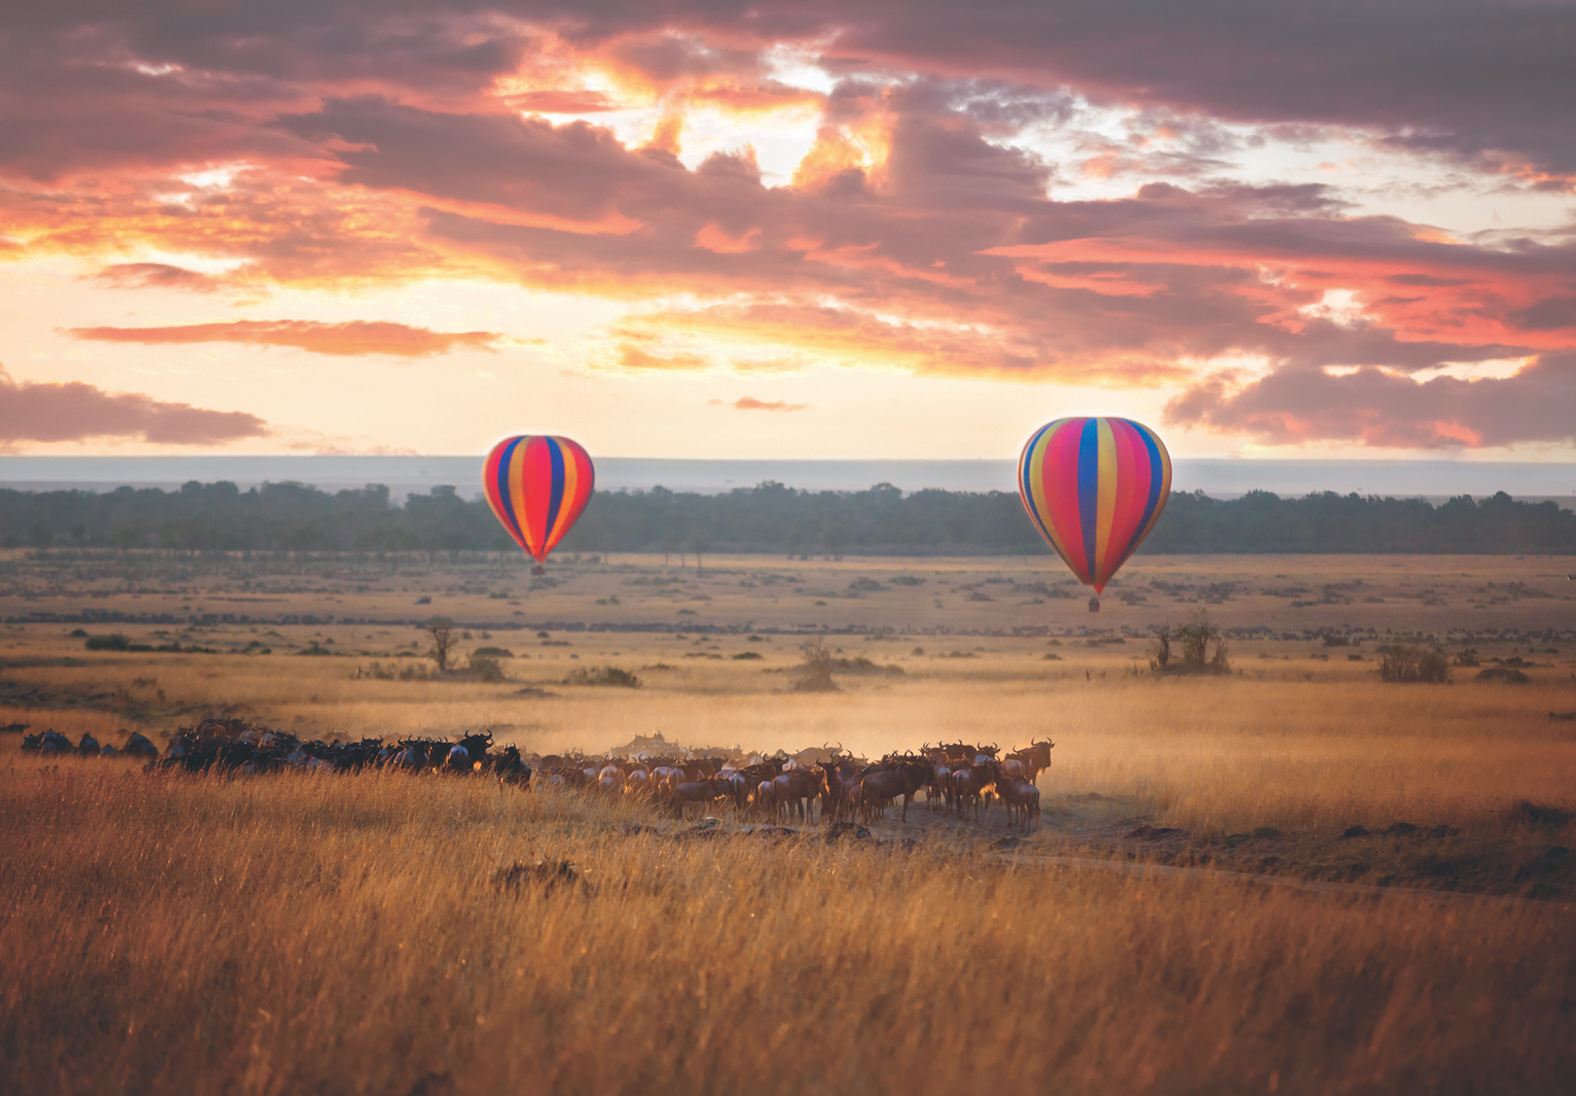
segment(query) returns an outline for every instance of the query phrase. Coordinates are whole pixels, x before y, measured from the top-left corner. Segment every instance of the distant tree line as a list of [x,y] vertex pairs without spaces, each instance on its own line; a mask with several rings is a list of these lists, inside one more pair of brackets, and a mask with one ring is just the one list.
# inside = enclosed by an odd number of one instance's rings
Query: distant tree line
[[[82,547],[300,551],[510,551],[513,545],[481,499],[466,500],[452,487],[437,487],[398,506],[385,486],[328,492],[294,483],[270,484],[242,492],[232,483],[190,483],[175,491],[123,487],[113,492],[0,490],[0,543],[7,547]],[[1034,554],[1048,551],[1029,522],[1015,493],[926,490],[905,494],[888,483],[857,492],[806,491],[770,482],[713,496],[664,490],[596,493],[560,552],[770,553],[794,556],[990,554]],[[1576,553],[1576,514],[1550,503],[1517,502],[1503,492],[1479,501],[1462,495],[1436,507],[1424,500],[1318,493],[1295,499],[1257,490],[1237,499],[1214,499],[1200,492],[1175,494],[1142,551],[1148,553]]]

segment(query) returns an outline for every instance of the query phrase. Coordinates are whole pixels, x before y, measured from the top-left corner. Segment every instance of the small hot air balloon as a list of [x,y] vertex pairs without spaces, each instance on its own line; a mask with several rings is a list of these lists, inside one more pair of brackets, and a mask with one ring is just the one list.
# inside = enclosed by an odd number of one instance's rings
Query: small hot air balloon
[[[1159,437],[1150,428],[1123,418],[1077,417],[1056,420],[1037,430],[1026,443],[1019,461],[1018,486],[1026,510],[1040,532],[1081,582],[1099,593],[1157,523],[1168,498],[1172,471],[1168,452]],[[1091,599],[1090,610],[1098,610],[1098,597]]]
[[547,556],[578,519],[593,490],[594,472],[591,460],[581,445],[565,437],[524,435],[505,439],[490,451],[485,465],[483,482],[486,498],[496,517],[520,547],[536,561],[538,573]]

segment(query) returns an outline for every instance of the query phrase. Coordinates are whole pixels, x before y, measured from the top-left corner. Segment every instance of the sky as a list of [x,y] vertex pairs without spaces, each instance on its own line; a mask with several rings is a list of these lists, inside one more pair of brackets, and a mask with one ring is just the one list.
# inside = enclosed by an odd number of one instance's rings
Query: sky
[[563,4],[444,0],[49,0],[0,14],[0,454],[480,453],[511,433],[568,434],[595,455],[682,458],[1013,458],[1035,426],[1065,415],[1120,414],[1152,425],[1177,457],[1576,460],[1576,9],[1570,3],[1436,0],[760,0],[581,0]]

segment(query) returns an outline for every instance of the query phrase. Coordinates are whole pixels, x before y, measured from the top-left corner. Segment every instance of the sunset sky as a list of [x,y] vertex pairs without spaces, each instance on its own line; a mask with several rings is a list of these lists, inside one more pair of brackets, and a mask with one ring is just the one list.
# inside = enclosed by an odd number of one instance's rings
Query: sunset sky
[[1126,414],[1156,427],[1177,456],[1576,458],[1576,9],[1565,3],[1459,3],[1452,0],[1026,0],[815,0],[490,3],[485,0],[56,0],[10,4],[0,19],[0,453],[478,453],[511,432],[567,433],[596,455],[767,458],[1011,458],[1036,425],[1067,414]]

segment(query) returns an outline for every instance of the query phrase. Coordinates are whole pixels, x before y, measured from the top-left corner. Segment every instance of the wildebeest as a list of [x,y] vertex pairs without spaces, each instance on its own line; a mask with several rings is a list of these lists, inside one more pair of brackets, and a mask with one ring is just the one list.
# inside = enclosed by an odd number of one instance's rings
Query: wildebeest
[[997,782],[995,787],[996,793],[1007,809],[1008,825],[1012,826],[1016,820],[1022,824],[1024,833],[1027,834],[1040,817],[1040,793],[1038,788],[1027,782],[1003,776]]
[[988,819],[989,805],[985,798],[995,786],[1000,764],[984,753],[976,756],[972,765],[954,770],[952,777],[956,812],[959,818],[963,817],[968,806],[974,808],[975,820],[979,822],[982,805]]
[[1048,738],[1042,741],[1031,741],[1030,745],[1008,754],[1007,759],[1019,762],[1023,768],[1022,778],[1031,784],[1035,784],[1040,773],[1049,768],[1051,761],[1051,750],[1055,744]]
[[827,786],[825,772],[819,768],[797,768],[790,770],[786,769],[772,781],[774,803],[777,811],[790,819],[797,816],[801,822],[808,825],[811,821],[811,801],[821,797]]
[[157,759],[159,755],[158,747],[149,739],[139,732],[131,732],[123,751],[129,756],[152,759]]
[[719,787],[719,781],[711,776],[698,780],[678,784],[674,789],[671,801],[676,808],[680,818],[684,816],[688,807],[697,804],[707,806],[715,799],[727,794],[726,789]]
[[915,758],[899,758],[887,761],[866,771],[861,777],[854,794],[860,809],[862,822],[867,825],[878,811],[900,795],[903,799],[902,820],[906,823],[906,812],[919,788],[926,786],[931,777],[929,763]]
[[492,770],[501,782],[511,784],[529,791],[533,769],[523,761],[519,748],[515,745],[508,745],[492,762]]

